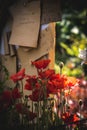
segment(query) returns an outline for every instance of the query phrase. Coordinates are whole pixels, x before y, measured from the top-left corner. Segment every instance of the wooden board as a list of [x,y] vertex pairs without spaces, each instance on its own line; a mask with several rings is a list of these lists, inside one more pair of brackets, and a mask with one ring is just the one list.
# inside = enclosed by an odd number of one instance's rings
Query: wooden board
[[60,0],[42,0],[42,11],[41,20],[41,24],[45,24],[53,22],[56,22],[61,20],[61,13],[60,4]]
[[10,8],[12,9],[10,9],[13,16],[13,25],[11,37],[9,43],[10,44],[14,45],[18,45],[26,47],[31,47],[36,48],[37,46],[39,32],[40,24],[40,0],[36,1],[32,1],[26,4],[28,5],[24,6],[23,3],[19,2],[12,7]]
[[[31,49],[30,51],[26,52],[23,50],[23,47],[19,47],[17,51],[19,59],[20,59],[20,63],[22,64],[22,68],[26,68],[26,73],[31,74],[36,74],[36,69],[32,66],[31,65],[31,61],[33,61],[37,60],[42,57],[46,55],[48,55],[48,58],[51,58],[51,59],[53,63],[51,64],[54,64],[55,54],[55,25],[52,23],[48,24],[50,25],[46,25],[48,26],[43,29],[43,27],[40,34],[39,44],[37,48],[38,49]],[[53,65],[50,67],[54,67]],[[52,57],[51,56],[52,54]]]
[[[51,43],[49,40],[50,44],[50,47],[48,55],[48,59],[51,59],[51,63],[49,64],[49,68],[52,69],[54,69],[55,61],[55,43],[56,43],[55,39],[56,39],[55,26],[57,24],[53,23],[51,23],[49,24],[50,38],[52,38]],[[49,37],[49,36],[48,35],[48,37]]]

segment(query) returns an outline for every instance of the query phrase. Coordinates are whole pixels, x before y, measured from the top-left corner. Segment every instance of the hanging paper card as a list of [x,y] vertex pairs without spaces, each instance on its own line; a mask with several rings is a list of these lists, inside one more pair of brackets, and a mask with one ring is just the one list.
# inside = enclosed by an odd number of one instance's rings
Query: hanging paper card
[[24,4],[21,2],[19,2],[10,9],[13,16],[13,25],[12,32],[9,44],[16,45],[18,45],[28,47],[37,47],[38,36],[39,32],[40,22],[40,0],[36,1],[32,1],[27,3],[25,7]]
[[60,20],[61,18],[60,4],[59,0],[42,0],[42,13],[41,20],[41,24],[46,24],[52,22],[56,22]]

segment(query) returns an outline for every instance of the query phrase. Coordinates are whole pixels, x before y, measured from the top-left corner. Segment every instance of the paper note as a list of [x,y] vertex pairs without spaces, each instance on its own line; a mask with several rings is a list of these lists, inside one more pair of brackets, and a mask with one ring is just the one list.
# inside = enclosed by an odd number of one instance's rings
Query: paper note
[[25,7],[24,4],[20,2],[19,2],[10,9],[13,17],[13,24],[11,37],[9,43],[9,44],[22,46],[27,47],[32,47],[36,48],[37,46],[39,32],[40,24],[40,2],[39,0],[37,1],[32,1],[27,3]]

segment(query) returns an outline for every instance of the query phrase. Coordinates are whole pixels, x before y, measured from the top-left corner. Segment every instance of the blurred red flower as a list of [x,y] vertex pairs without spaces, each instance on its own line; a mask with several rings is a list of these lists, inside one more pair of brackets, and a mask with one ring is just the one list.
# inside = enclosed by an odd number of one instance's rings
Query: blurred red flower
[[65,124],[66,122],[66,124],[69,123],[67,124],[78,121],[80,120],[78,116],[75,114],[73,114],[73,115],[67,112],[63,114],[62,117],[62,118]]
[[36,116],[37,118],[37,114],[30,111],[28,109],[26,106],[23,105],[25,104],[19,103],[17,104],[16,105],[16,109],[18,113],[26,115],[29,121],[33,120]]
[[79,81],[79,79],[76,79],[78,78],[68,76],[66,83],[69,87],[71,87],[75,85],[78,85]]
[[24,89],[28,90],[32,90],[32,85],[28,82],[27,81],[24,87]]
[[15,82],[16,82],[23,79],[25,76],[25,68],[22,69],[17,73],[11,76],[10,78]]
[[19,88],[14,88],[12,91],[12,98],[14,99],[21,98],[21,95],[18,89]]
[[2,94],[2,99],[3,103],[8,102],[6,103],[11,103],[12,97],[12,92],[9,90],[4,90]]

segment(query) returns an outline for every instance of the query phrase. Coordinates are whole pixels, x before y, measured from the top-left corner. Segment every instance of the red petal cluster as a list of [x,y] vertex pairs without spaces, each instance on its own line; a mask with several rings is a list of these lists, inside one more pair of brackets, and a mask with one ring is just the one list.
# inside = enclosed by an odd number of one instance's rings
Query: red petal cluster
[[55,72],[54,70],[49,69],[42,72],[41,70],[39,73],[38,73],[41,79],[47,79],[51,78],[52,75],[56,73]]
[[30,90],[34,89],[37,83],[37,79],[36,75],[32,76],[27,75],[26,77],[27,79],[26,78],[26,83],[24,87],[25,89]]
[[32,66],[33,65],[38,69],[45,69],[47,67],[50,62],[50,60],[48,59],[44,60],[41,60],[32,62]]
[[67,79],[66,76],[58,74],[54,74],[54,76],[53,74],[51,78],[48,82],[47,87],[48,92],[52,94],[55,93],[56,93],[60,90],[58,89],[63,89],[67,86],[66,85],[65,83]]
[[32,93],[32,95],[29,95],[29,97],[31,100],[36,102],[41,101],[44,99],[44,94],[42,89],[40,88],[35,89]]

